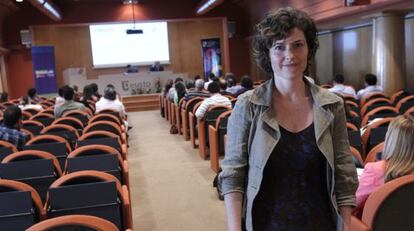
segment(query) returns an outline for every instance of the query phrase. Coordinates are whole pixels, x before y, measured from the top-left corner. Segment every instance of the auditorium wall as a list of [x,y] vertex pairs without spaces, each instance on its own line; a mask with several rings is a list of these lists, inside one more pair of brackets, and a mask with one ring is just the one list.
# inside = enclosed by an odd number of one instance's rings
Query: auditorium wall
[[[100,75],[121,73],[125,71],[125,67],[117,68],[93,69],[92,62],[91,47],[89,29],[88,25],[78,25],[76,26],[36,26],[32,28],[33,36],[33,44],[38,45],[53,45],[55,48],[56,72],[59,85],[63,84],[62,73],[66,68],[75,67],[85,67],[88,79],[95,79]],[[224,48],[223,25],[226,21],[220,17],[215,19],[181,20],[172,21],[168,22],[169,44],[171,64],[165,66],[165,70],[170,70],[176,73],[187,73],[191,77],[197,74],[202,75],[199,70],[203,70],[202,62],[201,45],[200,40],[204,38],[220,38],[222,50]],[[142,66],[139,71],[148,71],[149,66]],[[224,50],[222,58],[228,53]]]

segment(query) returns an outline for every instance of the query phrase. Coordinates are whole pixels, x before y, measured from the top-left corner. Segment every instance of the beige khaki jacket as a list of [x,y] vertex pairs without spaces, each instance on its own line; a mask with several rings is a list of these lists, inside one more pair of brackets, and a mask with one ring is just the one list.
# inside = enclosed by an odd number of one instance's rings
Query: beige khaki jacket
[[[260,188],[264,169],[270,155],[280,139],[279,126],[271,109],[272,91],[275,82],[271,79],[257,88],[239,96],[235,107],[228,121],[227,141],[225,158],[221,163],[222,171],[218,180],[224,195],[233,192],[244,192],[245,200],[243,212],[246,222],[246,229],[252,231],[252,210],[253,202]],[[342,223],[338,211],[339,206],[356,206],[355,194],[358,184],[356,169],[351,155],[347,133],[344,105],[342,99],[329,91],[319,87],[305,76],[304,81],[309,88],[313,99],[313,106],[315,135],[318,147],[327,160],[327,174],[326,179],[332,207],[333,217],[337,218],[338,230],[341,230]]]

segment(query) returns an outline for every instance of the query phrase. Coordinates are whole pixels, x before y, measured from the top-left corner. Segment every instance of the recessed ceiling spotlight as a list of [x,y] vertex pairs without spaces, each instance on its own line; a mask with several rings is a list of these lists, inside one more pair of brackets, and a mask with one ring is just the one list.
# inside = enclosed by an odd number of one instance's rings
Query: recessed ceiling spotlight
[[23,0],[16,0],[16,2],[23,2]]
[[138,2],[138,0],[123,0],[123,4],[137,4]]

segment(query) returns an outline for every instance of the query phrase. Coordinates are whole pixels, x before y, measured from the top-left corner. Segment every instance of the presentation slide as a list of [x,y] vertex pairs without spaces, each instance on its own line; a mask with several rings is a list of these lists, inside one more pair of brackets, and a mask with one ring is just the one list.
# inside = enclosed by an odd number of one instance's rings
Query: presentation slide
[[[155,61],[159,61],[163,64],[169,63],[169,56],[168,33],[167,22],[146,22],[144,23],[136,23],[134,28],[134,23],[122,24],[97,24],[89,26],[91,42],[93,63],[93,68],[124,67],[129,64],[134,65],[151,65]],[[127,34],[126,31],[130,29],[142,30],[142,33],[134,34]]]

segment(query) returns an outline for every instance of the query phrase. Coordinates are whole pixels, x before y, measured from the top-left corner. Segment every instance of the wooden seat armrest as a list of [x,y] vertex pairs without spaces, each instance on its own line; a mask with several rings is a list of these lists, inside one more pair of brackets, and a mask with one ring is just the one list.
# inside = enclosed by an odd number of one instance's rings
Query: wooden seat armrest
[[125,184],[128,188],[129,189],[130,189],[129,174],[129,166],[128,161],[124,160],[123,163],[123,170],[122,168],[123,174],[123,179]]
[[125,144],[121,144],[121,151],[123,156],[125,160],[127,159],[128,151],[127,145]]
[[126,226],[126,228],[131,229],[133,228],[132,213],[130,199],[130,195],[128,189],[126,185],[123,185],[122,188],[122,193],[123,209],[123,217],[124,223]]
[[219,170],[219,158],[220,154],[219,151],[219,147],[218,132],[216,128],[212,125],[209,125],[208,130],[209,139],[210,149],[210,166],[213,171],[217,173]]

